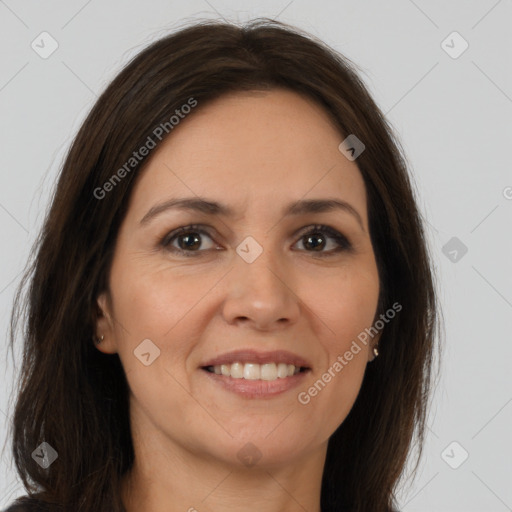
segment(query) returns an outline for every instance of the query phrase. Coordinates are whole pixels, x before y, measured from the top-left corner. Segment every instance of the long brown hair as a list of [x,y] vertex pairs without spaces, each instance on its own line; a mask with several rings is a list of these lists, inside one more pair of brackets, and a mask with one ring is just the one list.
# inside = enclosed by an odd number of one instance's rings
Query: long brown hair
[[[52,200],[26,272],[16,294],[11,320],[10,346],[12,350],[19,325],[23,321],[23,359],[13,419],[12,450],[16,468],[26,489],[50,510],[123,512],[120,490],[121,477],[133,464],[134,455],[129,422],[128,384],[118,356],[102,354],[91,344],[97,314],[96,297],[106,286],[116,238],[134,184],[149,157],[144,157],[126,167],[135,152],[151,138],[159,144],[173,133],[169,118],[192,98],[199,107],[228,92],[282,87],[304,94],[319,103],[339,128],[341,140],[354,133],[367,147],[356,161],[366,185],[370,233],[380,276],[379,316],[398,301],[403,310],[382,331],[379,357],[367,368],[360,393],[349,415],[330,438],[322,483],[321,502],[323,511],[388,512],[396,508],[396,490],[416,434],[419,449],[415,471],[420,459],[431,389],[439,315],[431,257],[404,155],[397,138],[359,77],[354,64],[312,36],[278,21],[262,18],[243,26],[215,21],[198,21],[154,42],[132,59],[99,97],[76,136],[65,159]],[[46,469],[37,464],[31,455],[43,441],[58,452],[58,459]],[[160,141],[154,135],[157,126],[167,126]],[[98,191],[109,181],[108,194]]]

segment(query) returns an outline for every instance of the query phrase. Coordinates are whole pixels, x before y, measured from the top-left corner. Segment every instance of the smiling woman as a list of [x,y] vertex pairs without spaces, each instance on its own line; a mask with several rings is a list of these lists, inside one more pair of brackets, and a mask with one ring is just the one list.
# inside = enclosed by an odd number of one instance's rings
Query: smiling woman
[[152,44],[132,60],[99,98],[77,135],[65,161],[45,224],[13,309],[11,348],[20,322],[25,321],[23,367],[13,420],[14,463],[30,496],[17,501],[28,509],[130,512],[252,510],[262,512],[395,511],[397,487],[415,436],[421,453],[430,391],[438,315],[432,265],[405,162],[394,135],[348,60],[310,36],[274,20],[259,19],[244,27],[216,22],[198,22]]

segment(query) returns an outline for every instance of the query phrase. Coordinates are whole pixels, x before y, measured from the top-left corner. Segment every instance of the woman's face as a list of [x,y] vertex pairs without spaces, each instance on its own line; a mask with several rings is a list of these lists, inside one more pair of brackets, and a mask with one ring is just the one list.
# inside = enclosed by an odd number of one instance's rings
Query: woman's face
[[[198,108],[177,126],[154,154],[136,184],[118,237],[107,292],[97,300],[106,315],[99,320],[96,332],[106,338],[97,348],[107,353],[118,353],[131,390],[130,403],[132,426],[144,439],[156,440],[165,453],[188,454],[229,464],[267,466],[296,463],[308,456],[325,452],[327,440],[347,416],[357,397],[372,348],[379,336],[362,344],[357,337],[372,325],[378,302],[379,278],[369,233],[365,186],[355,161],[350,161],[337,149],[343,139],[321,108],[291,91],[275,90],[264,93],[235,93]],[[336,200],[351,206],[343,208],[308,210],[307,203],[288,212],[291,204],[312,201]],[[216,203],[220,208],[206,205],[200,209],[171,207],[169,202],[186,198]],[[292,363],[308,369],[290,377],[286,375]],[[224,364],[219,375],[204,367]],[[180,235],[175,230],[195,224]],[[313,226],[326,224],[331,231]],[[352,359],[343,356],[352,349]]]

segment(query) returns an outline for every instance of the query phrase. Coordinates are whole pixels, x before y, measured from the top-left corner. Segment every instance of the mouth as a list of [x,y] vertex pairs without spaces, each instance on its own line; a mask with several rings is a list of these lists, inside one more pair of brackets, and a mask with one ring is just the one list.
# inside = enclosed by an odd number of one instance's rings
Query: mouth
[[270,362],[272,363],[260,364],[251,362],[249,363],[243,363],[238,361],[231,364],[213,365],[201,367],[205,371],[226,377],[230,377],[236,379],[274,381],[278,379],[284,379],[298,374],[308,372],[310,368],[303,366],[296,366],[292,364]]
[[298,386],[312,369],[311,364],[303,358],[287,351],[261,352],[250,350],[239,350],[213,358],[199,367],[209,379],[223,388],[246,398],[269,398]]

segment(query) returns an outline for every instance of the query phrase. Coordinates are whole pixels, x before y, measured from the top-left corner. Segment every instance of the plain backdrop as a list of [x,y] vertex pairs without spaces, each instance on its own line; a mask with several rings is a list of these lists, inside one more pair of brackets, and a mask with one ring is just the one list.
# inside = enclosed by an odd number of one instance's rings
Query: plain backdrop
[[[13,297],[62,161],[74,134],[101,91],[129,59],[157,38],[196,18],[221,18],[241,22],[259,16],[274,17],[310,32],[354,61],[374,98],[400,136],[417,191],[439,277],[439,291],[446,325],[441,377],[433,401],[424,456],[415,481],[405,481],[399,500],[404,512],[499,512],[512,510],[512,392],[510,364],[512,359],[512,177],[510,151],[512,139],[512,0],[459,1],[394,0],[386,1],[235,0],[147,1],[51,0],[39,3],[22,0],[0,0],[0,94],[2,146],[0,153],[0,222],[1,234],[0,287],[1,369],[5,381],[0,391],[0,435],[3,449],[0,464],[0,508],[25,493],[14,470],[7,433],[14,403],[10,402],[15,367],[7,350],[7,330]],[[41,37],[47,52],[58,43],[53,54],[43,58]]]

